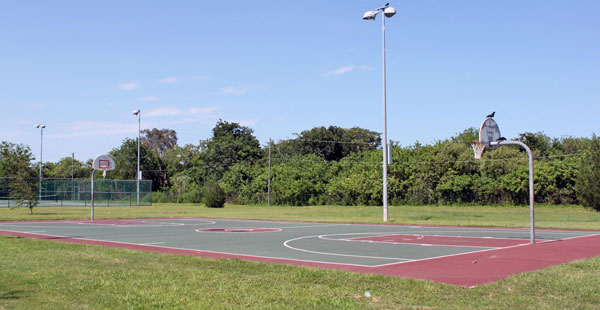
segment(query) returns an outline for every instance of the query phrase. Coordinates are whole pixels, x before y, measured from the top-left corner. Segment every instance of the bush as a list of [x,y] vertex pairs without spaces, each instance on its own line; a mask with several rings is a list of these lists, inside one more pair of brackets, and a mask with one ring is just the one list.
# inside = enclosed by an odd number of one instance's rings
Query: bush
[[154,191],[151,198],[152,202],[159,203],[168,203],[173,202],[173,201],[169,192],[161,191]]
[[210,182],[205,185],[204,192],[204,198],[206,206],[210,208],[223,208],[225,203],[226,195],[222,188],[215,182]]
[[582,161],[580,171],[576,183],[576,188],[577,196],[583,206],[600,212],[600,177],[599,179],[600,171],[600,139],[594,133],[589,149],[585,151],[582,157]]
[[178,202],[183,203],[202,203],[203,193],[201,188],[197,186],[191,186],[190,189],[178,197]]

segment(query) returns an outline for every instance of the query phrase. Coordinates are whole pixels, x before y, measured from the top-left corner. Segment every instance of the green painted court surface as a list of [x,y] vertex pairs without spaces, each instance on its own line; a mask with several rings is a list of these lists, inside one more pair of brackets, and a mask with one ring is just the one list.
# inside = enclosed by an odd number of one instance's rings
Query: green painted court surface
[[[285,222],[186,218],[170,219],[146,219],[82,221],[0,222],[0,230],[65,239],[80,240],[149,247],[165,252],[187,251],[223,254],[227,257],[251,258],[255,260],[278,260],[322,264],[337,264],[364,267],[380,267],[409,262],[519,246],[529,243],[529,229],[471,228],[380,225]],[[536,239],[538,243],[596,235],[600,232],[536,230]]]

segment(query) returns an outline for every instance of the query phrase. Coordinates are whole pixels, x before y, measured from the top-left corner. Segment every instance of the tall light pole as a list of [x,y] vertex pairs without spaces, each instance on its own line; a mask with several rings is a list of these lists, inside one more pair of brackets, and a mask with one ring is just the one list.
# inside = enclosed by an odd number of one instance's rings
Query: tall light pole
[[387,128],[386,96],[386,64],[385,43],[385,16],[389,18],[395,15],[396,12],[394,8],[390,7],[389,3],[384,6],[372,11],[367,11],[363,16],[363,20],[375,20],[376,15],[381,11],[383,11],[384,17],[382,17],[382,35],[383,81],[383,153],[383,217],[383,221],[387,223],[388,217],[388,202],[387,179],[388,153]]
[[43,160],[43,129],[47,127],[43,124],[38,124],[33,127],[41,129],[40,130],[40,152],[39,173],[39,199],[41,202],[42,196],[42,189],[41,185],[43,176],[42,170]]
[[133,110],[132,114],[138,116],[138,138],[137,165],[136,181],[137,187],[137,205],[141,204],[140,203],[140,147],[141,127],[141,110]]

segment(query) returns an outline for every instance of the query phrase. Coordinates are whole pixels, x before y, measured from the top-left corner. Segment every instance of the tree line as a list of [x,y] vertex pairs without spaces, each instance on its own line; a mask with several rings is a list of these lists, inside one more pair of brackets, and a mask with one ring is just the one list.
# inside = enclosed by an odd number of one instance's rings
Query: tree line
[[[261,146],[252,129],[234,122],[219,120],[212,131],[212,137],[195,144],[178,145],[176,131],[169,129],[144,130],[140,155],[143,178],[153,180],[154,202],[203,202],[205,184],[218,184],[224,191],[228,201],[243,204],[266,204],[269,198],[272,204],[292,206],[326,204],[359,205],[382,205],[382,163],[381,138],[379,133],[360,128],[317,127],[295,134],[295,138],[277,141]],[[528,170],[526,154],[519,148],[507,146],[486,150],[481,160],[474,160],[470,142],[477,140],[478,130],[470,128],[448,139],[428,144],[415,143],[406,147],[391,142],[392,161],[388,167],[388,190],[390,204],[528,204]],[[513,138],[527,144],[534,152],[535,190],[535,202],[553,204],[581,204],[600,211],[600,140],[594,135],[590,138],[561,137],[553,139],[541,132],[525,132]],[[27,146],[3,142],[0,154],[0,177],[14,177],[27,174],[19,171],[25,168],[35,171],[33,155]],[[137,140],[127,138],[109,153],[116,161],[116,170],[108,172],[107,179],[135,179],[137,164]],[[45,178],[89,177],[91,173],[91,159],[84,163],[67,157],[55,163],[44,163],[43,173]],[[10,164],[19,159],[27,165]]]

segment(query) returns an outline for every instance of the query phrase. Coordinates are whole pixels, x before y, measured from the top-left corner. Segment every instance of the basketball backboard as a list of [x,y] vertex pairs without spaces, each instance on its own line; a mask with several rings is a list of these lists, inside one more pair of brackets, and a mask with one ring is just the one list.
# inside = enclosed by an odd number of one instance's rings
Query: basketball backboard
[[486,147],[497,147],[489,144],[492,142],[496,142],[501,136],[497,123],[490,116],[483,121],[481,125],[479,133],[479,142],[483,144]]
[[105,171],[114,170],[115,166],[114,160],[108,155],[99,155],[94,159],[93,164],[93,169],[96,170],[101,170]]

